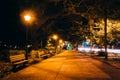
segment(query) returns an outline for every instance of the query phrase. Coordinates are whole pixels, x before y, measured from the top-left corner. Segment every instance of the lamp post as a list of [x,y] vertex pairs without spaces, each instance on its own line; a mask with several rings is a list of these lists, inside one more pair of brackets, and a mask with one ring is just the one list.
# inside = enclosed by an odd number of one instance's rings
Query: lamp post
[[20,14],[20,18],[24,26],[25,24],[26,28],[26,47],[25,45],[26,49],[26,59],[28,59],[28,36],[30,24],[31,26],[36,20],[36,14],[34,10],[30,9],[26,10],[23,10]]
[[27,25],[26,30],[26,59],[28,59],[28,31],[29,23],[31,19],[31,16],[29,14],[25,14],[27,15],[24,15],[24,19],[26,22],[26,27]]
[[59,43],[60,53],[62,49],[62,46],[63,40],[61,39],[60,38]]
[[52,37],[55,41],[55,47],[57,51],[57,41],[58,37],[55,33]]
[[107,46],[107,0],[105,0],[104,4],[105,2],[104,9],[104,40],[105,52],[105,59],[107,60],[108,59]]

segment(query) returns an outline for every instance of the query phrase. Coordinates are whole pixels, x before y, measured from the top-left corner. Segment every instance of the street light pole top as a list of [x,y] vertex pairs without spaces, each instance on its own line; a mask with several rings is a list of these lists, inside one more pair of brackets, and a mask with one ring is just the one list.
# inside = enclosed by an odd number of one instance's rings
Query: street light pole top
[[31,17],[28,13],[27,15],[24,16],[25,21],[30,21]]
[[34,10],[25,10],[21,12],[20,15],[21,20],[24,25],[32,25],[36,20],[36,12],[35,14]]
[[56,40],[58,39],[58,36],[57,35],[53,35],[53,39]]
[[64,42],[60,39],[59,42],[60,43]]

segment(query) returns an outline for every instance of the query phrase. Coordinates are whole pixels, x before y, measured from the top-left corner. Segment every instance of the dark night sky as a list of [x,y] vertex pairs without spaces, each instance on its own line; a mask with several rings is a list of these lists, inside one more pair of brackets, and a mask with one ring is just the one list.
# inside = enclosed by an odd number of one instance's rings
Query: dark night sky
[[[39,5],[40,6],[42,2],[42,4],[44,7],[43,3],[47,3],[46,1],[48,0],[36,0],[38,1],[30,0],[32,1],[26,0],[21,1],[23,0],[1,0],[0,3],[0,21],[1,19],[0,24],[0,40],[15,40],[13,41],[18,40],[25,40],[25,25],[22,24],[20,20],[20,13],[22,10],[23,9],[28,7],[32,5],[31,4],[34,6],[36,6],[35,4]],[[50,10],[49,12],[51,12]]]
[[17,0],[2,0],[0,3],[0,40],[13,40],[20,39],[24,39],[24,34],[20,27],[21,27],[20,25],[19,14],[19,10],[20,12],[19,7],[18,3],[17,5]]
[[35,0],[37,1],[32,0],[28,1],[30,0],[1,0],[0,3],[0,40],[15,40],[13,41],[18,40],[25,40],[26,36],[25,35],[25,30],[26,26],[22,24],[22,22],[20,20],[20,14],[22,10],[23,12],[23,9],[27,9],[28,6],[28,10],[30,6],[35,6],[35,8],[38,4],[39,6],[41,5],[45,2],[46,4],[46,0]]

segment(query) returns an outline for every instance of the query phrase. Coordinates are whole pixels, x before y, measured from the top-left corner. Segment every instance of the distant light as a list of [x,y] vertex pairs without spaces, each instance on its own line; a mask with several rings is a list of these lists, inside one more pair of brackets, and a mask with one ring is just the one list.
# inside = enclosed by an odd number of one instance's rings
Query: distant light
[[32,46],[33,45],[27,45],[28,48]]
[[17,46],[16,44],[14,48],[15,48],[16,50]]
[[66,43],[62,43],[63,47],[65,44]]
[[62,43],[62,40],[59,40],[59,43]]
[[4,44],[5,47],[8,45]]
[[[98,48],[94,48],[90,49],[92,48],[79,47],[78,46],[78,51],[84,52],[88,52],[92,51],[96,52],[101,51],[105,51],[105,49],[104,48],[100,49]],[[107,49],[107,52],[110,53],[120,53],[120,50],[118,49]]]
[[58,36],[57,35],[53,35],[53,39],[57,40]]
[[86,41],[86,45],[89,45],[91,43],[87,42]]

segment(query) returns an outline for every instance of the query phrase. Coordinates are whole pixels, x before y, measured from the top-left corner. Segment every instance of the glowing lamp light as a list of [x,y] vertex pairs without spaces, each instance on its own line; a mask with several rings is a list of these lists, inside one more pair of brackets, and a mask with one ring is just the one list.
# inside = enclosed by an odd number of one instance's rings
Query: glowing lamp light
[[62,43],[62,40],[59,40],[59,43]]
[[34,10],[25,10],[20,13],[20,18],[23,24],[29,26],[27,25],[31,25],[37,20],[36,17],[36,12],[35,14]]
[[25,15],[24,18],[26,21],[30,21],[31,17],[30,15]]
[[31,9],[27,10],[25,10],[20,13],[20,18],[23,24],[26,25],[26,59],[28,59],[28,48],[32,45],[28,45],[29,35],[29,31],[28,31],[30,26],[36,21],[36,13]]
[[53,39],[57,40],[58,36],[57,35],[53,35]]

